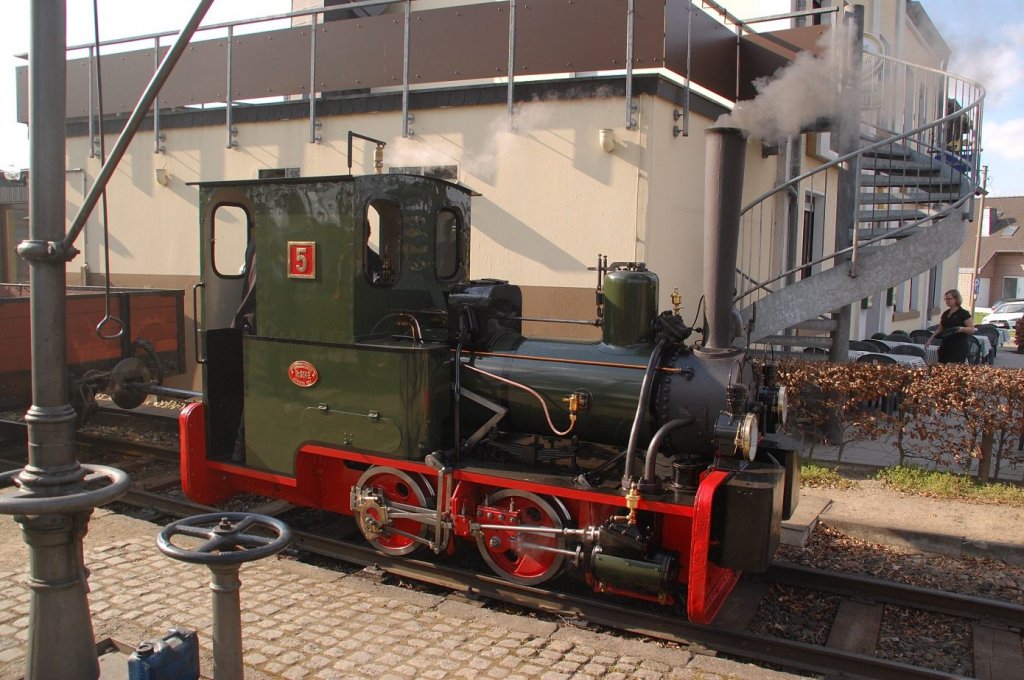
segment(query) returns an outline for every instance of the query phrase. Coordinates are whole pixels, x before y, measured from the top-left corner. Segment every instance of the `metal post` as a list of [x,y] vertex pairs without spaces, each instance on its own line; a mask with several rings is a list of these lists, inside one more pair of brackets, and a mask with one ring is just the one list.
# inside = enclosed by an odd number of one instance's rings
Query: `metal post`
[[316,60],[317,38],[317,14],[311,16],[310,52],[309,89],[309,117],[310,121],[309,136],[309,143],[313,144],[321,142],[321,136],[316,132],[320,126],[317,120],[316,111]]
[[689,132],[690,112],[690,99],[692,80],[692,31],[693,3],[687,2],[687,42],[686,65],[686,83],[684,95],[684,114],[682,132],[683,136],[688,136]]
[[95,151],[96,146],[95,137],[94,114],[94,104],[93,97],[95,85],[95,79],[94,72],[95,66],[94,62],[95,58],[95,54],[94,50],[91,46],[88,50],[88,119],[89,153],[89,158],[95,158],[96,154]]
[[[853,31],[853,40],[843,43],[845,52],[840,59],[843,68],[842,79],[842,100],[857,103],[848,114],[841,117],[839,123],[839,154],[844,155],[853,152],[859,147],[861,94],[860,89],[863,53],[864,6],[856,5],[846,15],[846,31]],[[839,170],[835,250],[840,251],[856,244],[856,230],[858,226],[858,200],[860,188],[860,157],[855,155]],[[836,311],[834,315],[838,323],[829,353],[830,360],[843,363],[848,357],[848,343],[852,320],[852,308],[848,305]],[[851,275],[856,276],[856,250],[854,250],[851,265]]]
[[982,235],[982,230],[985,218],[985,203],[987,192],[987,177],[988,165],[982,167],[981,182],[981,194],[979,202],[979,207],[977,223],[977,232],[971,276],[971,282],[969,294],[969,303],[968,307],[973,314],[975,310],[977,281],[980,274],[979,268],[980,256],[980,250]]
[[736,102],[740,101],[741,58],[741,49],[742,27],[738,22],[736,25],[736,39],[735,62],[735,84],[734,101]]
[[411,0],[406,0],[404,7],[403,52],[403,92],[402,96],[403,130],[402,134],[403,138],[408,138],[415,133],[410,126],[411,120],[410,107],[410,77],[409,79],[411,52]]
[[[166,150],[162,143],[166,136],[160,131],[159,95],[158,95],[153,104],[154,154],[161,154]],[[154,37],[154,73],[158,72],[160,60],[160,36]]]
[[[59,678],[97,678],[99,671],[87,598],[82,542],[91,509],[62,515],[16,516],[29,549],[31,594],[26,673],[28,680]],[[25,417],[28,428],[28,464],[18,477],[22,486],[56,494],[80,483],[85,475],[76,458],[74,434],[76,416],[67,399],[66,372],[65,261],[56,257],[26,257],[30,263],[32,404]],[[63,238],[65,210],[66,13],[64,0],[32,0],[29,61],[30,101],[29,119],[31,180],[29,190],[30,239],[37,244],[59,242]]]
[[[179,520],[168,525],[160,533],[157,540],[159,550],[172,558],[188,562],[205,564],[211,571],[210,587],[213,593],[213,637],[214,677],[218,680],[243,680],[244,674],[241,633],[239,568],[241,563],[276,554],[287,547],[292,541],[292,534],[288,526],[274,518],[244,513],[215,513]],[[187,549],[174,544],[173,539],[181,535],[206,540],[198,547]],[[260,533],[249,533],[250,528]]]
[[211,576],[210,586],[212,593],[213,620],[212,624],[213,646],[213,677],[219,680],[243,680],[244,676],[241,629],[239,564],[209,564]]
[[237,131],[233,126],[233,98],[232,65],[233,26],[229,26],[227,30],[226,63],[226,110],[225,115],[227,144],[226,142],[226,148],[231,149],[238,147],[238,142],[233,138]]
[[514,88],[516,27],[516,0],[509,0],[508,54],[507,83],[507,105],[508,127],[509,132],[515,132],[514,107]]
[[634,50],[634,29],[635,11],[634,0],[628,0],[627,7],[626,64],[626,91],[625,95],[626,103],[626,129],[633,130],[637,128],[637,123],[633,116],[634,107],[633,102],[633,72]]
[[[804,203],[800,183],[786,190],[784,199],[780,196],[778,202],[782,217],[779,221],[786,225],[785,270],[794,272],[785,278],[785,285],[790,285],[796,282],[796,269],[798,257],[798,236],[800,228],[800,218]],[[801,163],[804,151],[803,136],[794,136],[787,139],[785,145],[780,145],[780,168],[783,181],[787,182],[801,174]]]

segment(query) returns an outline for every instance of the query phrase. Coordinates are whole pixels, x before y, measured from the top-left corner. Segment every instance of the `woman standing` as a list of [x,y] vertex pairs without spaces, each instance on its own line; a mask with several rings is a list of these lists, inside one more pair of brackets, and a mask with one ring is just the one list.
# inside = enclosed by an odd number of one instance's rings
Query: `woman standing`
[[975,333],[974,323],[972,314],[961,307],[962,303],[962,296],[958,290],[953,289],[944,293],[944,300],[948,308],[941,316],[939,326],[926,343],[925,348],[934,340],[941,335],[941,343],[938,350],[939,363],[963,363],[967,360],[970,340],[966,337]]

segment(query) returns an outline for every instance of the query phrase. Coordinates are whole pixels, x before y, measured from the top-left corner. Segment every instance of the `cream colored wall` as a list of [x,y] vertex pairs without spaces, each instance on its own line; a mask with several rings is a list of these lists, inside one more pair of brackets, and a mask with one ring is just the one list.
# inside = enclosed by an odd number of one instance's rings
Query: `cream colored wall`
[[[183,183],[198,180],[196,168],[200,153],[193,145],[186,144],[164,157],[152,154],[152,136],[143,136],[135,141],[108,184],[107,199],[110,269],[112,273],[167,275],[198,274],[197,213],[197,190]],[[82,252],[68,264],[69,281],[77,282],[81,267],[87,263],[93,275],[104,271],[102,214],[99,202],[75,246]],[[90,188],[100,170],[99,158],[89,159],[87,138],[73,137],[67,140],[67,168],[83,168]],[[83,203],[81,174],[69,174],[66,189],[68,227]],[[156,183],[155,173],[156,167],[167,167],[172,180],[166,188]],[[114,137],[107,136],[107,150],[114,144]]]
[[[691,115],[689,135],[675,137],[672,133],[673,126],[681,124],[672,117],[678,105],[656,98],[644,99],[647,115],[642,126],[649,138],[650,161],[641,173],[642,184],[649,195],[646,206],[646,239],[640,243],[639,255],[661,278],[661,308],[669,308],[672,288],[678,286],[683,296],[684,318],[691,320],[703,291],[703,238],[706,152],[705,131],[716,122],[695,114]],[[775,157],[762,158],[760,142],[748,142],[746,149],[743,194],[744,205],[773,186],[775,175]],[[767,263],[772,253],[772,242],[760,242],[748,249],[744,244],[751,239],[748,220],[741,220],[741,240],[740,255]]]
[[[638,196],[642,196],[645,134],[616,128],[617,147],[612,154],[601,150],[598,130],[621,125],[623,102],[621,97],[564,102],[523,104],[517,111],[517,130],[510,133],[504,105],[454,108],[417,112],[412,139],[402,140],[399,114],[392,113],[323,118],[321,144],[308,144],[308,120],[265,123],[238,123],[238,148],[227,150],[224,126],[167,129],[166,154],[152,154],[152,136],[145,134],[135,140],[109,186],[110,259],[113,274],[192,274],[198,271],[197,216],[198,190],[187,182],[255,178],[260,168],[299,167],[303,176],[346,174],[345,139],[349,130],[387,141],[386,166],[457,164],[461,182],[484,194],[473,202],[472,276],[504,277],[524,285],[563,286],[593,286],[593,275],[586,270],[601,252],[613,259],[634,259],[637,255]],[[93,272],[100,272],[102,259],[99,218],[92,218],[88,227],[88,248],[67,267],[76,273],[86,257]],[[68,167],[85,167],[91,184],[99,169],[98,160],[88,159],[86,138],[71,138],[68,143]],[[372,147],[357,140],[353,155],[355,174],[372,172]],[[68,185],[69,214],[73,215],[82,201],[80,178],[71,176]],[[171,179],[166,187],[156,183],[156,169],[165,169]]]
[[[495,276],[526,285],[592,286],[595,278],[585,269],[595,264],[598,253],[608,254],[612,259],[634,259],[637,239],[638,176],[644,161],[644,139],[641,131],[629,132],[621,127],[623,104],[619,97],[565,102],[528,103],[517,107],[516,132],[509,132],[505,106],[496,106],[417,112],[414,140],[400,142],[388,150],[388,162],[397,165],[443,162],[459,164],[461,181],[484,194],[473,202],[472,276]],[[599,130],[613,128],[618,144],[611,154],[600,147]]]

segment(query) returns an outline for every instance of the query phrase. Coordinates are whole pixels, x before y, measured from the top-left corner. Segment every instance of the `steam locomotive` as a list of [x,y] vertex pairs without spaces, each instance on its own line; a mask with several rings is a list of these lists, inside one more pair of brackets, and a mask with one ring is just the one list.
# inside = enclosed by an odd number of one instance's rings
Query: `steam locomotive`
[[[690,620],[710,623],[743,570],[764,570],[778,544],[781,520],[796,506],[799,484],[797,448],[779,431],[786,418],[786,396],[770,364],[757,364],[730,343],[728,296],[708,295],[709,318],[700,336],[673,311],[658,313],[658,277],[639,262],[599,263],[600,342],[524,338],[521,291],[502,279],[469,280],[471,191],[461,185],[418,175],[379,174],[200,183],[201,281],[195,292],[198,352],[203,374],[203,400],[185,407],[180,417],[182,481],[188,497],[208,504],[245,491],[352,516],[365,539],[382,553],[405,556],[421,549],[449,555],[476,549],[496,575],[513,582],[538,585],[570,572],[597,592],[685,607]],[[219,229],[227,229],[226,210],[242,216],[249,237],[244,273],[218,262]],[[731,278],[735,265],[734,261],[708,267]]]

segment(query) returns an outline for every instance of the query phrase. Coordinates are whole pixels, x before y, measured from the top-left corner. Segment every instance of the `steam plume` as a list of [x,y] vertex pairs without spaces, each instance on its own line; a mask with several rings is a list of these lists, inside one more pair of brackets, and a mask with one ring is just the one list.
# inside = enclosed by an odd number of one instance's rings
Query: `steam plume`
[[791,63],[780,69],[771,77],[759,79],[753,83],[758,94],[754,99],[738,102],[733,112],[720,117],[715,125],[740,128],[749,136],[767,143],[773,143],[798,134],[813,123],[823,118],[838,118],[845,109],[856,110],[860,104],[843,108],[841,93],[843,54],[849,52],[840,48],[850,43],[843,35],[842,26],[838,26],[824,34],[818,43],[823,55],[818,58],[808,51],[801,52]]

